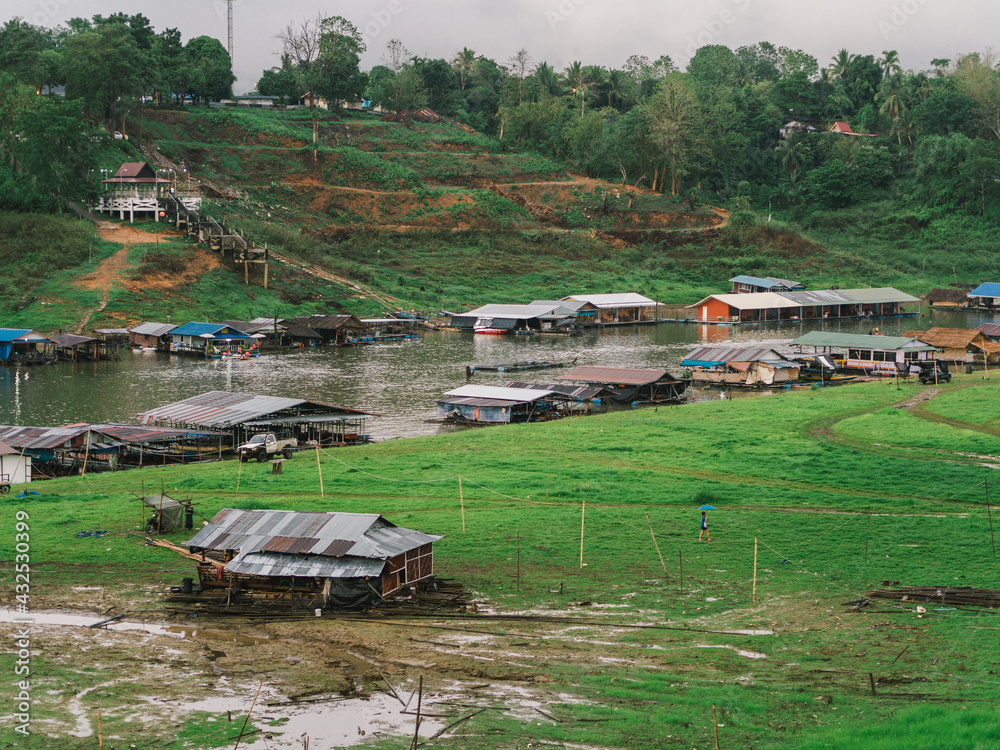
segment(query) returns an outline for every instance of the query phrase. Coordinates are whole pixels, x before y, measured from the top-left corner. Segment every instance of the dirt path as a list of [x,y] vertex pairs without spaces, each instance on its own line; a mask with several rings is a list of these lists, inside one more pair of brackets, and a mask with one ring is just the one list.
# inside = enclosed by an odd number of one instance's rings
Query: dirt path
[[128,257],[130,249],[135,245],[155,243],[158,237],[170,237],[177,233],[170,231],[166,231],[154,234],[123,225],[117,225],[99,219],[96,223],[99,236],[104,240],[123,244],[122,248],[100,263],[95,271],[80,278],[75,284],[84,289],[100,290],[101,294],[101,302],[97,307],[87,312],[75,329],[75,334],[81,334],[89,321],[94,315],[103,311],[107,306],[112,286],[115,282],[129,266]]

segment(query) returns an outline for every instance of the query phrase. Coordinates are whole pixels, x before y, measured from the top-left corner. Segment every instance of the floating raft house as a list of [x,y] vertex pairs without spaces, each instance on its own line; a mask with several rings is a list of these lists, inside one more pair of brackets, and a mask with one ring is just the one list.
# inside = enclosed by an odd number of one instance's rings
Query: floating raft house
[[578,366],[569,372],[556,377],[559,381],[571,381],[597,387],[601,389],[601,397],[616,403],[667,401],[680,399],[690,383],[689,379],[676,377],[666,370],[637,369],[594,366]]

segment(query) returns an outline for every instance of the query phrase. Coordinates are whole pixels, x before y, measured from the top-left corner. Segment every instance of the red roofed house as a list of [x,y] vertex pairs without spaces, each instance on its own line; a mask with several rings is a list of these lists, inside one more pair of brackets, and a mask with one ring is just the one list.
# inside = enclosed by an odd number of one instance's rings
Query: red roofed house
[[858,133],[852,130],[849,124],[844,121],[836,121],[828,132],[831,133],[838,133],[844,135],[859,137],[875,137],[875,134]]
[[[175,190],[171,180],[158,175],[156,170],[147,163],[141,162],[129,162],[122,164],[112,178],[101,180],[106,190],[102,194],[97,207],[99,211],[111,213],[118,212],[121,220],[125,219],[126,211],[129,215],[129,220],[134,222],[136,213],[153,213],[154,219],[159,220],[159,198],[166,193],[175,194]],[[180,202],[190,209],[194,209],[200,206],[201,198],[196,195],[189,194],[182,197],[176,196]]]

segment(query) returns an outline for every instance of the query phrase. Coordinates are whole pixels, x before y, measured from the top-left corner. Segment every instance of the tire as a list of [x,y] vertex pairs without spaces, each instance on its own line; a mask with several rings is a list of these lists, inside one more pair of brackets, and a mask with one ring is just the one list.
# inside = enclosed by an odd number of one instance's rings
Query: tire
[[5,485],[0,485],[0,494],[7,494],[9,493],[11,488],[9,484],[3,484]]
[[267,454],[265,449],[259,449],[256,454],[256,458],[259,463],[263,463],[263,462],[267,461]]
[[291,459],[293,454],[293,450],[292,450],[291,446],[285,446],[282,451],[282,455],[283,455],[285,459]]

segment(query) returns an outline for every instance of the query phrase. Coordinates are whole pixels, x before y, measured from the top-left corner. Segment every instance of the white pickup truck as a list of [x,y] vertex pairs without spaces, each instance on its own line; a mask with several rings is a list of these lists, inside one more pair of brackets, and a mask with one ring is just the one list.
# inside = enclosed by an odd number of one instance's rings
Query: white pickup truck
[[248,441],[235,449],[239,456],[240,461],[247,461],[254,457],[262,463],[280,452],[286,460],[291,458],[294,450],[298,445],[298,441],[294,438],[278,440],[274,433],[261,433],[251,437]]

